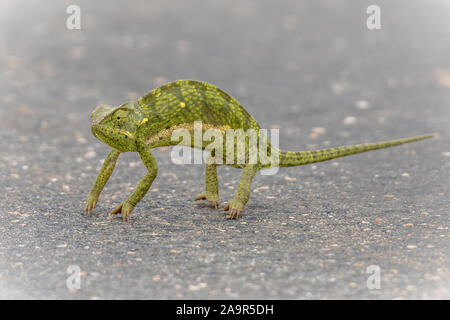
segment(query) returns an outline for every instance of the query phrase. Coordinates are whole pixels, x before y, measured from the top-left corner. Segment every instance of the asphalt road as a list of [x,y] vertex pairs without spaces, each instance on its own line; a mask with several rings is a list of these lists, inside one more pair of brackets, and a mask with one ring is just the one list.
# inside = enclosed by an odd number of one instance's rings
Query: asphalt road
[[[450,106],[450,5],[445,1],[271,1],[137,1],[98,3],[83,1],[13,1],[3,3],[0,12],[0,204],[0,298],[75,299],[179,299],[184,298],[279,299],[318,299],[333,298],[377,299],[450,298],[449,248]],[[189,78],[212,82],[238,99],[264,128],[280,128],[280,146],[286,149],[301,150],[397,138],[435,132],[439,138],[307,166],[281,169],[276,176],[256,176],[252,196],[239,221],[225,221],[221,212],[191,201],[203,188],[203,165],[174,165],[168,148],[155,150],[160,172],[149,193],[134,210],[129,223],[107,220],[107,213],[130,194],[145,172],[137,154],[123,155],[92,216],[83,216],[84,200],[109,149],[90,134],[90,113],[99,102],[116,105],[138,97],[166,81]],[[238,169],[219,168],[221,206],[231,199],[241,177]],[[81,8],[81,30],[66,29],[67,5],[76,4]],[[366,7],[377,3],[381,9],[381,30],[368,30]],[[368,266],[379,268],[380,290],[367,288]],[[68,288],[69,273],[80,268],[80,289]]]

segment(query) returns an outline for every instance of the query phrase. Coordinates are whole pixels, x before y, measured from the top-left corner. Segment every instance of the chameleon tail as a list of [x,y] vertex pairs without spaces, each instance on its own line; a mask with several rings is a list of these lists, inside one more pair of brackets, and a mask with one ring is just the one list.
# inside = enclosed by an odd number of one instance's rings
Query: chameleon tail
[[361,144],[332,148],[310,151],[290,152],[292,151],[280,151],[280,160],[279,167],[285,167],[296,166],[314,163],[355,154],[378,149],[384,148],[412,142],[435,137],[432,133],[427,135],[418,136],[395,140],[372,143]]

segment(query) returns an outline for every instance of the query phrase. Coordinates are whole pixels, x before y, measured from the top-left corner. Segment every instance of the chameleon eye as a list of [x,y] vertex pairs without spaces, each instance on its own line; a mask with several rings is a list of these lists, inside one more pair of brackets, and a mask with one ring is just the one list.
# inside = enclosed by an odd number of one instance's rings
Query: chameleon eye
[[120,120],[120,117],[119,116],[115,119]]

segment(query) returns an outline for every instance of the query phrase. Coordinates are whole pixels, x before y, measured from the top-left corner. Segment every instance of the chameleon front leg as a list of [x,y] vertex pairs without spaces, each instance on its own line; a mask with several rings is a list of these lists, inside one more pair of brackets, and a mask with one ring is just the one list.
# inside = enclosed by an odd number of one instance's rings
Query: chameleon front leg
[[94,184],[89,194],[88,194],[84,211],[89,214],[91,210],[95,208],[100,194],[111,175],[113,171],[120,153],[121,152],[115,149],[112,149],[106,158],[103,164]]
[[157,175],[158,171],[157,163],[155,158],[151,152],[150,148],[146,144],[138,149],[139,154],[143,162],[147,168],[147,173],[141,180],[133,194],[126,200],[113,210],[110,213],[111,218],[116,214],[121,213],[124,221],[128,219],[129,215],[139,201],[144,197]]
[[238,219],[241,212],[244,208],[249,199],[250,195],[251,187],[251,183],[255,175],[259,169],[258,165],[254,164],[247,164],[243,170],[243,174],[241,178],[239,186],[233,199],[230,203],[228,203],[224,209],[224,211],[229,211],[227,218],[230,219]]
[[198,195],[193,201],[202,200],[208,200],[211,206],[217,209],[219,208],[219,202],[217,170],[217,166],[215,163],[211,164],[207,163],[205,171],[205,189],[206,191]]

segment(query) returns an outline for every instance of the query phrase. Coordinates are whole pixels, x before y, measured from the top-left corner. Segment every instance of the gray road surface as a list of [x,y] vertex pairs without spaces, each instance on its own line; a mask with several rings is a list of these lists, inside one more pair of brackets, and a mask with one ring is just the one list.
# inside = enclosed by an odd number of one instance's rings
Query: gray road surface
[[[4,1],[0,13],[0,269],[0,298],[114,299],[251,298],[323,299],[328,298],[382,299],[450,298],[449,245],[450,111],[450,4],[446,1],[179,1],[128,1],[124,2],[62,1]],[[382,140],[436,132],[440,138],[308,166],[282,169],[274,176],[256,176],[252,197],[239,221],[226,221],[220,212],[192,201],[203,188],[203,165],[173,165],[168,147],[155,151],[160,173],[147,196],[132,213],[131,222],[107,221],[107,213],[130,194],[145,172],[137,154],[124,154],[92,217],[82,215],[85,200],[108,148],[90,134],[90,112],[98,103],[119,104],[138,97],[166,81],[190,78],[211,82],[235,96],[265,128],[280,128],[280,147],[296,150]],[[231,199],[238,183],[241,171],[222,167],[219,171],[222,205]],[[66,29],[67,6],[77,3],[82,11],[81,30]],[[381,30],[367,30],[367,5],[378,4],[381,9]],[[381,289],[369,290],[366,285],[369,265],[379,266]],[[67,289],[68,267],[77,265],[81,271],[80,290]]]

